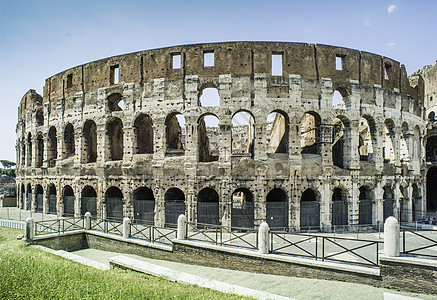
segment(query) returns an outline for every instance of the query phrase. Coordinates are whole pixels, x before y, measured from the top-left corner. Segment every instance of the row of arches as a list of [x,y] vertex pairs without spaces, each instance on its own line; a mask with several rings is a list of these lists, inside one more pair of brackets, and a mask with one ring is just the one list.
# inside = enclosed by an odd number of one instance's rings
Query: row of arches
[[[66,216],[83,215],[89,211],[93,217],[99,216],[121,221],[125,216],[133,217],[135,222],[154,225],[157,205],[153,191],[147,187],[141,187],[134,190],[132,194],[131,213],[126,210],[127,203],[122,191],[118,187],[112,186],[105,191],[104,199],[99,200],[95,189],[90,185],[85,186],[77,198],[71,185],[64,186],[58,195],[54,184],[49,185],[46,190],[47,203],[44,205],[44,188],[38,184],[32,189],[31,184],[21,184],[21,208]],[[253,195],[248,188],[238,188],[232,194],[229,204],[224,204],[215,189],[208,187],[198,191],[196,202],[197,207],[196,214],[197,226],[221,225],[223,214],[229,213],[231,227],[254,228],[255,206]],[[265,201],[265,220],[273,230],[287,230],[290,226],[289,220],[292,214],[288,197],[285,191],[279,188],[274,188],[267,195]],[[298,207],[300,224],[300,229],[318,229],[322,225],[321,216],[321,197],[315,190],[308,188],[302,193]],[[185,192],[173,186],[164,193],[165,226],[175,226],[179,215],[187,213]],[[345,190],[336,187],[332,192],[331,205],[331,225],[350,225],[350,206]],[[375,224],[375,213],[376,209],[372,191],[362,185],[359,196],[359,224],[364,225]],[[383,197],[383,215],[384,219],[394,214],[394,203],[393,190],[385,186]],[[34,196],[37,201],[32,201]]]
[[[406,121],[401,125],[400,132],[396,133],[394,121],[390,119],[385,120],[384,124],[377,125],[373,117],[367,115],[361,116],[358,128],[354,129],[350,120],[342,115],[335,117],[332,124],[323,124],[320,115],[314,112],[306,112],[302,117],[300,127],[296,127],[296,133],[300,142],[301,154],[321,154],[322,146],[327,143],[332,147],[332,163],[341,168],[347,167],[355,149],[351,149],[354,134],[358,134],[357,153],[361,161],[375,161],[378,147],[382,149],[382,156],[385,162],[394,162],[397,154],[401,161],[420,158],[420,130],[417,125],[412,131]],[[37,132],[35,140],[36,145],[35,166],[42,167],[44,159],[44,147],[47,146],[47,159],[49,167],[54,167],[57,157],[67,158],[73,156],[76,152],[75,131],[72,123],[67,123],[64,128],[62,139],[62,155],[58,155],[58,137],[56,127],[49,127],[47,142],[45,146],[42,132]],[[223,130],[219,125],[219,119],[213,114],[205,114],[200,117],[197,124],[197,141],[199,162],[206,162],[218,160],[220,140]],[[239,111],[232,117],[231,138],[231,150],[233,154],[244,154],[253,155],[255,146],[255,121],[253,115],[248,111]],[[287,114],[281,111],[275,110],[267,116],[266,135],[266,153],[289,153],[290,126]],[[154,134],[155,128],[151,117],[146,114],[139,114],[133,122],[133,154],[150,154],[154,152],[155,144]],[[165,121],[165,149],[167,153],[184,153],[186,141],[186,132],[185,119],[182,114],[175,112],[168,115]],[[114,161],[123,159],[125,130],[121,119],[117,117],[111,117],[105,125],[105,145],[107,154],[105,159]],[[97,126],[93,120],[87,120],[84,124],[82,130],[82,147],[83,151],[82,162],[88,163],[97,162],[98,151],[97,147],[98,143]],[[26,140],[22,137],[21,150],[21,165],[32,165],[32,135],[29,131]],[[399,146],[397,151],[397,135],[399,139]],[[377,138],[380,133],[383,139]]]

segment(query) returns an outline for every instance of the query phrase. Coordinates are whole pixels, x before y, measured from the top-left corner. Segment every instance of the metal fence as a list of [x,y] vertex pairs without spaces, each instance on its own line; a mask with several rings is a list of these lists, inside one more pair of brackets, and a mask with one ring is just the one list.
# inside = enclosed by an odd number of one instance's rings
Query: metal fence
[[134,238],[149,241],[147,242],[155,243],[172,244],[172,239],[175,239],[177,234],[177,229],[173,228],[163,228],[145,224],[131,223],[130,226],[131,238]]
[[59,218],[61,219],[46,220],[35,222],[35,229],[34,234],[35,236],[40,235],[54,233],[63,233],[71,231],[83,229],[84,227],[84,218]]
[[402,246],[401,253],[411,255],[429,257],[437,258],[437,234],[436,230],[429,230],[425,229],[413,228],[401,227],[401,232]]

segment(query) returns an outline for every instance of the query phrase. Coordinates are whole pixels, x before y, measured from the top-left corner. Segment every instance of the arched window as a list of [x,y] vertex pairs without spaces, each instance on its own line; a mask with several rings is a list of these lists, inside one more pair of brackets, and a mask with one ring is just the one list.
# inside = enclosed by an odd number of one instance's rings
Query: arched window
[[203,107],[216,107],[220,106],[220,99],[218,91],[216,88],[206,88],[202,90],[202,93],[200,97],[200,105]]
[[41,108],[36,111],[36,126],[43,126],[44,124],[44,118],[43,109]]
[[283,113],[279,112],[273,112],[268,115],[267,120],[267,129],[268,149],[268,153],[288,153],[288,120],[287,116]]
[[151,189],[144,187],[142,187],[135,190],[133,194],[134,204],[134,219],[136,223],[140,223],[144,224],[153,225],[154,223],[155,198]]
[[81,204],[81,215],[84,216],[86,212],[90,212],[92,217],[97,217],[97,199],[96,201],[97,196],[96,192],[94,188],[90,186],[85,186],[82,191]]
[[232,119],[232,154],[248,154],[253,155],[254,147],[254,119],[250,113],[241,111],[236,113]]
[[42,213],[43,211],[43,190],[42,186],[38,184],[36,187],[36,194],[37,198],[36,207],[36,212]]
[[348,225],[348,205],[344,195],[343,194],[341,189],[337,188],[336,188],[333,193],[332,198],[332,225]]
[[243,188],[239,188],[233,192],[232,197],[231,222],[231,227],[249,228],[253,228],[254,224],[254,204],[252,194],[248,189]]
[[49,187],[49,214],[57,214],[57,203],[56,188],[54,184],[51,184]]
[[318,230],[320,227],[320,214],[319,201],[317,200],[316,193],[312,189],[308,189],[304,191],[301,197],[300,208],[300,226],[301,230],[309,230],[314,229]]
[[64,158],[66,158],[74,155],[75,153],[74,131],[73,125],[70,123],[69,123],[65,126],[64,133]]
[[73,190],[71,186],[69,185],[65,185],[63,191],[63,216],[65,217],[69,217],[74,216],[74,206],[75,198]]
[[376,145],[376,137],[375,124],[373,119],[369,116],[364,116],[360,118],[359,133],[359,147],[358,151],[360,156],[360,161],[372,161],[374,158],[374,145]]
[[53,126],[51,126],[49,130],[48,139],[49,144],[48,147],[48,161],[49,167],[54,167],[56,162],[57,154],[57,135],[56,128]]
[[218,118],[212,115],[201,116],[199,120],[197,135],[198,133],[198,140],[199,162],[206,162],[217,161],[219,157],[219,145],[220,141],[219,126],[218,124],[219,122]]
[[112,161],[119,160],[123,160],[123,125],[122,121],[118,118],[113,118],[108,121],[106,125],[107,147],[109,151],[110,156],[108,159]]
[[267,195],[266,202],[266,221],[269,226],[271,230],[279,230],[283,231],[288,230],[289,224],[288,226],[289,220],[289,211],[288,198],[286,193],[282,189],[276,188],[270,191]]
[[198,195],[197,212],[197,217],[198,227],[200,228],[207,227],[203,224],[215,225],[219,225],[219,197],[217,193],[214,189],[210,188],[205,188],[200,191]]
[[302,119],[300,128],[301,148],[301,154],[320,154],[320,141],[321,143],[320,134],[320,127],[321,121],[320,116],[316,113],[312,112],[308,112],[304,114]]
[[182,114],[178,113],[173,113],[167,117],[165,124],[166,125],[166,129],[167,153],[183,153],[185,142],[185,119]]
[[108,108],[110,112],[119,111],[123,111],[125,108],[125,102],[122,97],[122,95],[118,93],[114,93],[107,98]]
[[433,122],[435,121],[435,113],[436,112],[432,111],[428,114],[428,121]]
[[109,188],[108,188],[105,194],[106,207],[107,211],[107,218],[113,220],[118,221],[122,221],[123,219],[123,195],[120,189],[116,187],[111,187]]
[[84,162],[89,163],[96,162],[97,158],[97,128],[95,122],[91,120],[87,120],[84,125],[83,132],[83,142]]
[[40,167],[43,165],[44,153],[44,144],[43,137],[41,132],[39,132],[37,133],[36,144],[37,146],[36,151],[37,149],[36,156],[36,167]]
[[140,114],[135,120],[134,125],[134,130],[136,145],[136,154],[142,154],[153,153],[154,138],[153,131],[153,124],[150,116],[144,114]]
[[343,169],[346,165],[345,157],[350,157],[350,154],[345,151],[348,147],[345,147],[345,143],[348,141],[349,125],[348,121],[345,118],[338,117],[334,118],[332,136],[332,160],[334,165]]
[[342,94],[338,91],[340,90],[335,90],[333,94],[332,101],[332,106],[333,108],[337,108],[344,109],[345,107],[345,105]]
[[182,190],[175,188],[171,188],[164,194],[165,204],[165,222],[166,226],[173,227],[177,226],[177,220],[180,214],[185,214],[185,196]]

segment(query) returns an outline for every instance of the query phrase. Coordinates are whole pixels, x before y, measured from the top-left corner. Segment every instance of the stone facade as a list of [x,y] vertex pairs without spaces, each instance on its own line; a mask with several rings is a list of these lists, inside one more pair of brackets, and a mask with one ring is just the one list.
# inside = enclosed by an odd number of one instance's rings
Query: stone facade
[[[80,215],[89,210],[99,217],[128,217],[160,225],[175,223],[178,214],[185,213],[189,221],[246,227],[257,226],[266,220],[272,228],[329,228],[333,225],[377,224],[391,214],[407,222],[421,217],[426,205],[423,198],[424,180],[421,172],[423,152],[422,145],[425,129],[423,102],[424,94],[421,76],[414,88],[410,86],[404,66],[391,59],[374,54],[335,46],[295,43],[263,42],[232,42],[178,46],[144,51],[104,59],[75,67],[46,79],[43,98],[31,89],[20,101],[17,129],[17,189],[19,196],[19,206],[36,211]],[[206,89],[215,89],[219,98],[213,106],[200,101]],[[218,119],[218,128],[211,130],[204,121],[207,115]],[[244,126],[238,125],[238,114],[248,119]],[[340,96],[340,104],[332,99],[336,91]],[[279,66],[272,63],[273,56],[280,61]],[[274,122],[266,121],[272,112]],[[206,64],[206,56],[215,58]]]

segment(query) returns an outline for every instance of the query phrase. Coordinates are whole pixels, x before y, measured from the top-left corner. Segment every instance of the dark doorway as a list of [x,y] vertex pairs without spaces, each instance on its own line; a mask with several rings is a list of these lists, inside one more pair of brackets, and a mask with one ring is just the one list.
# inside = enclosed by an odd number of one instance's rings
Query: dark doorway
[[73,190],[71,187],[71,186],[68,185],[64,187],[63,197],[64,203],[64,207],[63,216],[65,217],[69,217],[74,216],[74,204],[75,198]]
[[232,227],[249,228],[254,228],[254,205],[252,195],[250,191],[244,188],[240,188],[235,191],[232,195],[231,225]]
[[153,193],[151,189],[145,187],[141,187],[134,191],[133,197],[134,199],[134,219],[136,223],[140,223],[144,224],[153,225],[154,223],[154,219],[155,199]]
[[359,202],[359,224],[362,225],[367,225],[372,224],[372,201],[370,196],[370,192],[364,187],[360,187]]
[[289,208],[287,196],[285,192],[281,189],[275,188],[268,193],[266,201],[266,220],[271,230],[276,230],[283,231],[288,230],[289,212]]
[[300,208],[300,226],[301,230],[305,230],[318,229],[320,228],[320,212],[319,203],[317,200],[315,192],[311,189],[308,189],[303,192],[301,199]]
[[82,191],[81,208],[81,216],[85,215],[86,212],[90,212],[92,217],[97,217],[96,193],[96,192],[94,188],[90,186],[86,186]]
[[217,193],[214,189],[210,188],[204,188],[199,192],[198,197],[198,205],[197,209],[198,209],[197,218],[197,222],[202,224],[197,226],[201,227],[205,226],[203,224],[219,225],[219,197]]
[[180,189],[176,188],[170,188],[165,194],[165,225],[169,227],[176,227],[178,218],[180,214],[185,214],[185,195]]
[[56,187],[52,184],[49,189],[49,214],[57,214],[57,202],[56,191]]
[[427,211],[436,211],[437,209],[437,167],[433,167],[428,170],[426,178],[427,189],[426,192],[426,205]]
[[383,200],[383,217],[384,223],[389,216],[393,216],[393,192],[389,187],[385,187],[384,189]]
[[36,212],[38,212],[42,213],[43,211],[43,189],[41,185],[37,185],[36,189],[37,201]]
[[332,198],[332,225],[348,225],[348,205],[342,194],[342,191],[338,188],[337,187],[334,191]]
[[111,187],[106,191],[105,195],[107,214],[107,219],[110,219],[116,221],[123,221],[123,195],[121,191],[116,187]]

